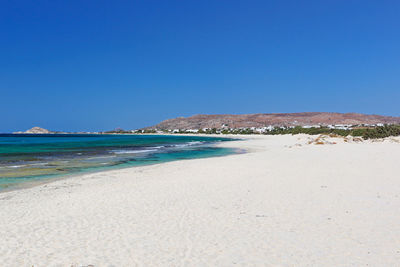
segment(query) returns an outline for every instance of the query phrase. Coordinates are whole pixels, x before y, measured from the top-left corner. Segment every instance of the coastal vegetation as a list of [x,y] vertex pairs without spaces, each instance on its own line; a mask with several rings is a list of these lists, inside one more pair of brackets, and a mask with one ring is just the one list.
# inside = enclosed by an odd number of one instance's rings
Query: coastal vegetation
[[225,135],[229,134],[238,135],[249,135],[253,134],[274,135],[293,134],[291,135],[302,134],[316,135],[325,134],[332,134],[345,137],[346,136],[361,137],[364,139],[372,139],[383,138],[393,136],[400,136],[400,125],[396,124],[391,125],[373,126],[363,126],[363,125],[346,128],[335,128],[323,126],[319,127],[304,127],[300,126],[292,127],[274,127],[267,130],[261,131],[255,128],[223,129],[212,128],[208,129],[188,130],[177,129],[172,131],[170,130],[160,130],[150,129],[133,131],[136,133],[164,133],[187,134],[220,134]]
[[361,136],[365,139],[370,139],[383,138],[391,136],[400,136],[400,125],[387,125],[379,127],[362,129],[358,129],[355,133]]
[[299,126],[292,128],[277,128],[270,131],[265,134],[275,135],[276,134],[307,134],[311,135],[326,134],[335,134],[341,136],[348,136],[361,137],[364,139],[372,139],[383,138],[393,136],[400,136],[400,125],[383,125],[385,126],[367,127],[358,127],[350,129],[338,129],[323,127],[318,127],[304,128]]
[[268,135],[279,135],[290,134],[294,135],[299,134],[317,135],[324,134],[328,135],[332,134],[345,137],[347,136],[360,137],[364,139],[375,139],[393,136],[400,136],[400,124],[390,124],[392,125],[370,126],[361,125],[357,126],[334,128],[325,126],[313,127],[304,127],[300,126],[292,127],[271,127],[268,129],[246,128],[226,128],[220,129],[216,128],[196,129],[184,130],[186,129],[165,130],[150,129],[130,130],[116,129],[111,131],[103,132],[105,134],[152,134],[163,133],[186,134],[200,134],[245,135],[259,134]]

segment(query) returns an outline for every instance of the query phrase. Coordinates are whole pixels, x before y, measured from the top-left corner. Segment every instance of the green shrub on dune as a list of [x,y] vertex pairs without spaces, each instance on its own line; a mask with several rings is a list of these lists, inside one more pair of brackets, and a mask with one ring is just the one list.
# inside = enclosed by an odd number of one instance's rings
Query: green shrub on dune
[[334,134],[342,136],[349,136],[347,135],[358,137],[362,137],[365,139],[372,139],[383,138],[393,136],[400,136],[400,125],[383,125],[385,126],[370,127],[366,128],[346,129],[331,129],[326,127],[322,127],[318,128],[317,127],[305,128],[299,126],[292,128],[277,128],[264,134],[271,134],[273,135],[278,134],[307,134],[311,135],[326,134]]
[[363,130],[365,131],[362,133],[362,137],[365,139],[370,139],[383,138],[391,136],[400,136],[400,125],[386,125],[377,127],[373,128],[369,128]]

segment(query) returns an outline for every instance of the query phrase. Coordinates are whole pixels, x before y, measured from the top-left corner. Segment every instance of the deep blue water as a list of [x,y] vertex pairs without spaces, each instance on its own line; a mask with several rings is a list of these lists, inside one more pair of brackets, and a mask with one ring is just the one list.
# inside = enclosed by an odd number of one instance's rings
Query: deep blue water
[[21,185],[28,182],[33,182],[69,174],[109,169],[152,164],[176,160],[218,156],[234,153],[233,149],[214,147],[215,143],[232,140],[227,138],[187,136],[141,135],[42,135],[0,134],[0,190]]

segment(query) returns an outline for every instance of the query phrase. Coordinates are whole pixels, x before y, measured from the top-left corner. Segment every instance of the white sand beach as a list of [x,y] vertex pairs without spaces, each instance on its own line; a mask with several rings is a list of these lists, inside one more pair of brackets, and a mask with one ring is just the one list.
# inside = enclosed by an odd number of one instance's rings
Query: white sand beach
[[248,153],[212,158],[178,161],[149,166],[132,168],[82,175],[15,191],[0,193],[0,266],[230,266],[398,266],[400,261],[400,139],[388,139],[383,142],[345,142],[340,138],[328,138],[323,145],[308,144],[311,137],[304,135],[288,136],[247,136],[241,141],[227,142],[220,145],[245,149]]

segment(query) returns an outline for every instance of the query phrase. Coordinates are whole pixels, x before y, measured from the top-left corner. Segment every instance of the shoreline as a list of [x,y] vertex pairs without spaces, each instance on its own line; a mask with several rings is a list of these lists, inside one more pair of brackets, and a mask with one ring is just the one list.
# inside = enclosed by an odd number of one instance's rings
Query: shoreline
[[[126,169],[141,167],[149,166],[167,163],[172,161],[168,161],[164,162],[151,163],[137,166],[120,166],[118,165],[107,168],[108,167],[101,167],[104,169],[94,169],[89,171],[85,170],[80,171],[76,173],[58,174],[47,176],[33,177],[33,181],[21,182],[16,185],[9,188],[4,188],[0,190],[0,196],[4,193],[32,188],[33,187],[39,186],[62,180],[73,178],[89,174],[104,173]],[[216,147],[231,148],[228,146],[223,146],[216,142],[210,146],[212,147]],[[204,158],[222,157],[232,155],[227,153],[227,155],[209,156]],[[173,161],[192,160],[198,158],[190,158],[186,159],[181,159],[171,160]],[[239,151],[232,154],[237,154],[246,153],[245,151]],[[200,137],[219,137],[217,136],[209,136],[205,135]],[[190,135],[190,134],[186,136],[197,136],[195,135]],[[177,135],[169,134],[172,136],[176,136]],[[234,142],[232,141],[224,141],[227,142]],[[244,140],[243,138],[239,140]],[[228,139],[229,137],[225,137]]]
[[91,264],[95,266],[168,265],[212,265],[216,266],[247,265],[347,266],[351,265],[394,266],[400,259],[399,213],[395,212],[400,205],[400,182],[396,175],[400,170],[398,163],[400,144],[390,140],[380,142],[346,143],[338,138],[327,138],[325,145],[310,144],[311,136],[300,135],[296,136],[248,136],[238,141],[224,142],[217,145],[246,149],[248,153],[198,159],[173,161],[164,163],[85,174],[25,189],[0,194],[0,262],[7,266],[38,266],[47,265],[86,266]]

